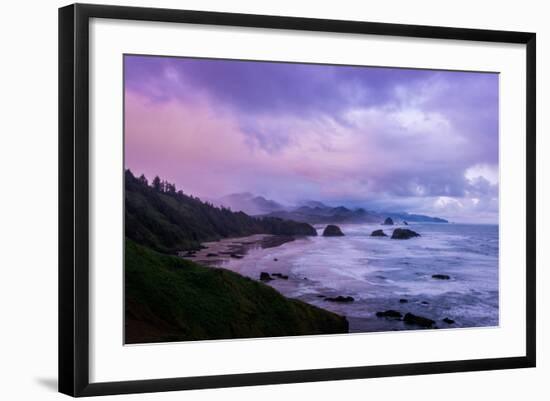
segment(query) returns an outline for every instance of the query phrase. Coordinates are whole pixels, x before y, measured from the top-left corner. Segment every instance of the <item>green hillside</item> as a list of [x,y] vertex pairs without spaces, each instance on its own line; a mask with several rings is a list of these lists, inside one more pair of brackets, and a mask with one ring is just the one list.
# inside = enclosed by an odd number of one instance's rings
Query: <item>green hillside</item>
[[224,269],[207,268],[181,258],[161,254],[141,246],[130,240],[126,240],[125,255],[125,265],[126,343],[136,343],[191,340],[286,336],[314,334],[348,333],[348,323],[346,318],[296,300],[286,298],[267,285]]
[[316,235],[315,229],[309,224],[296,222],[273,217],[258,218],[249,216],[242,212],[234,212],[225,208],[218,208],[195,197],[186,195],[181,191],[176,191],[175,185],[159,180],[157,176],[150,186],[145,177],[135,177],[130,170],[126,170],[125,177],[125,227],[126,237],[138,243],[165,253],[171,253],[182,250],[197,249],[201,242],[215,240],[228,237],[245,236],[255,234],[302,235]]

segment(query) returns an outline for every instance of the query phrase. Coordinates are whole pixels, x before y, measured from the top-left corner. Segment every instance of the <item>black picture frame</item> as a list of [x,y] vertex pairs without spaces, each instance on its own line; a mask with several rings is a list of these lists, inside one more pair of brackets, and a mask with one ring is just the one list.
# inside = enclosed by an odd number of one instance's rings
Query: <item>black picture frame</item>
[[[99,5],[74,4],[59,9],[59,391],[72,396],[83,396],[164,391],[351,379],[534,367],[536,363],[536,257],[535,253],[536,233],[536,182],[535,178],[536,154],[536,37],[534,33],[424,26],[243,14]],[[526,48],[526,192],[526,318],[526,355],[518,357],[355,367],[190,377],[114,382],[89,383],[89,268],[88,264],[89,250],[89,134],[88,97],[90,92],[88,75],[89,47],[89,22],[91,18],[99,18],[231,26],[394,36],[524,44]]]

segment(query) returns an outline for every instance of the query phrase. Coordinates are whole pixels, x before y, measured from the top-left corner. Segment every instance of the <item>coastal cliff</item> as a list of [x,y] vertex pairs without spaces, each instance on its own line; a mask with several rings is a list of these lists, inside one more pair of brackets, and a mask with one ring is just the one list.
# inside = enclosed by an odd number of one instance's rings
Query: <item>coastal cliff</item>
[[125,343],[135,343],[262,337],[347,333],[349,325],[346,318],[298,300],[286,298],[270,286],[224,269],[208,268],[184,259],[159,253],[141,246],[130,240],[126,240],[125,251],[125,315]]
[[125,171],[125,232],[127,237],[140,244],[161,252],[175,254],[179,251],[200,249],[200,242],[219,240],[223,238],[240,237],[256,234],[266,234],[292,236],[317,236],[316,230],[308,223],[291,221],[275,217],[253,217],[241,212],[234,212],[227,208],[220,208],[177,190],[175,186],[156,177],[150,185],[144,177],[135,177],[129,169]]

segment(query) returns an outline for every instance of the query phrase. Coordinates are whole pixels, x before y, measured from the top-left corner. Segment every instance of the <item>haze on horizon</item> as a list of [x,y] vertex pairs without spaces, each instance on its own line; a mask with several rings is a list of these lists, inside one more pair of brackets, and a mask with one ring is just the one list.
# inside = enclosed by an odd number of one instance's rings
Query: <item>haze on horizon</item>
[[403,211],[440,217],[457,222],[498,223],[499,185],[498,162],[498,98],[499,74],[371,67],[358,67],[126,55],[124,59],[125,87],[125,164],[137,175],[143,174],[150,179],[157,175],[175,184],[186,193],[208,199],[216,199],[231,193],[249,192],[290,206],[305,200],[316,200],[334,206],[340,205],[386,211]]

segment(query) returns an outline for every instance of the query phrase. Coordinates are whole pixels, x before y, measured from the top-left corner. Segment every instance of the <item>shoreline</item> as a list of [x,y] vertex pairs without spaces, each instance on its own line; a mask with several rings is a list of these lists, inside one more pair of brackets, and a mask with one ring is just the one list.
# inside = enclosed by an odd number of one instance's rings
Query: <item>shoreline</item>
[[[349,333],[349,323],[345,317],[330,311],[284,295],[270,286],[264,284],[227,269],[212,268],[177,257],[160,253],[126,239],[125,281],[127,289],[125,293],[125,343],[132,344],[159,342],[216,340],[246,338],[281,337],[322,334],[340,334]],[[268,246],[274,242],[263,242]],[[158,292],[159,286],[165,290]]]
[[219,267],[225,262],[232,259],[242,259],[250,250],[257,249],[265,249],[278,247],[286,243],[291,242],[296,240],[296,236],[265,234],[255,234],[250,236],[225,238],[217,241],[212,241],[201,243],[201,249],[196,251],[184,251],[178,252],[178,257],[211,267]]
[[[493,300],[497,290],[476,289],[473,278],[478,282],[494,283],[492,255],[486,249],[481,256],[476,247],[462,252],[464,241],[471,233],[455,225],[438,225],[426,223],[421,237],[407,242],[369,236],[371,229],[382,227],[386,231],[403,226],[395,225],[390,227],[366,224],[363,231],[357,230],[357,225],[342,225],[345,237],[288,237],[263,234],[203,243],[204,249],[187,259],[208,266],[226,269],[270,286],[288,299],[295,299],[348,318],[350,332],[382,332],[424,329],[423,324],[432,328],[447,329],[469,327],[490,327],[498,324],[498,317],[493,317],[493,311],[498,309],[498,301]],[[410,319],[420,317],[419,324],[407,324],[405,317],[408,313]],[[473,257],[477,267],[473,273],[469,267]],[[488,245],[482,235],[484,250]],[[324,226],[315,225],[318,231]],[[433,261],[434,251],[437,258]]]

